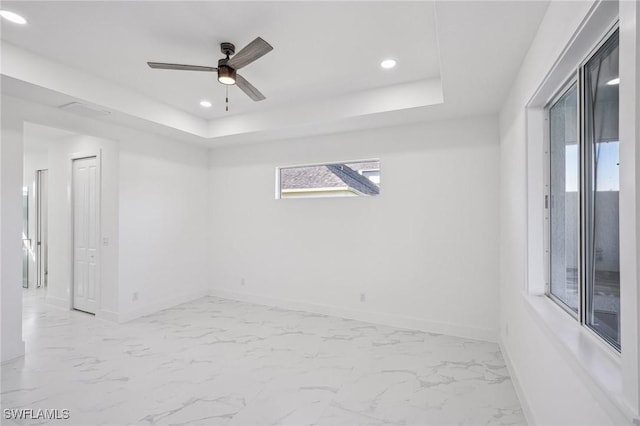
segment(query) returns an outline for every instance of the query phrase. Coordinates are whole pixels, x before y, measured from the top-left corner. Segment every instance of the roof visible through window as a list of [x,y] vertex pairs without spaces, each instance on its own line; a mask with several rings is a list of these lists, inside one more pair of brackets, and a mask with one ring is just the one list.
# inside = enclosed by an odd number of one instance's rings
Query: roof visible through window
[[279,168],[279,192],[280,198],[309,197],[340,197],[373,196],[380,194],[380,160],[368,160],[305,166]]

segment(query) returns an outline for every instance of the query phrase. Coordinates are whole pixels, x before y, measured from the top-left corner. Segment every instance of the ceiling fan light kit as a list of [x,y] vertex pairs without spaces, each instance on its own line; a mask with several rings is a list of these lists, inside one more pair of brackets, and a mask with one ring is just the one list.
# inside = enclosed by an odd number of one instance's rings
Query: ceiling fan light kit
[[186,71],[194,71],[217,72],[219,82],[224,85],[229,86],[234,84],[238,87],[254,101],[260,101],[266,99],[264,95],[239,74],[237,74],[237,70],[253,62],[273,50],[272,46],[261,38],[258,37],[242,49],[236,54],[234,45],[228,42],[224,42],[220,44],[221,51],[226,57],[219,60],[217,68],[213,67],[179,64],[152,62],[147,62],[148,66],[155,69],[162,69]]
[[[226,65],[219,65],[218,70],[218,81],[225,85],[232,85],[236,83],[236,71]],[[218,62],[227,61],[225,60],[221,60]]]

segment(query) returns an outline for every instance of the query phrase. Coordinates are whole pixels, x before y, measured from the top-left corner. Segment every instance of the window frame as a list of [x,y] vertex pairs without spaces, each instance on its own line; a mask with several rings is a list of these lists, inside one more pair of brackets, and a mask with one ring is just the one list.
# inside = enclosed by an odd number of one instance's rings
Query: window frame
[[[551,236],[552,232],[551,221],[551,204],[552,200],[551,195],[551,123],[550,114],[551,108],[555,105],[569,93],[575,85],[579,99],[580,97],[580,89],[578,77],[574,74],[565,81],[550,101],[544,106],[544,121],[545,127],[544,136],[544,152],[545,156],[543,173],[545,178],[544,185],[544,217],[545,223],[544,227],[545,269],[544,275],[545,279],[545,295],[575,319],[580,321],[583,309],[582,292],[581,284],[583,275],[582,266],[582,234],[583,230],[582,209],[579,210],[579,235],[580,241],[578,248],[580,253],[578,265],[578,284],[580,291],[578,312],[573,311],[564,301],[552,293],[551,284],[551,258],[552,254],[551,245]],[[576,134],[578,139],[576,143],[578,147],[578,156],[581,157],[581,121],[577,114],[576,127]],[[582,159],[580,158],[579,163],[578,176],[578,196],[580,196],[582,188]],[[578,98],[577,109],[579,109],[580,102]],[[577,201],[581,206],[581,199]]]
[[[638,418],[640,403],[640,350],[640,292],[637,285],[640,269],[640,249],[637,245],[636,232],[640,223],[640,209],[636,196],[640,183],[637,178],[640,173],[640,148],[635,142],[640,136],[636,114],[640,98],[637,92],[639,67],[633,59],[637,53],[635,39],[640,32],[636,27],[637,4],[628,2],[596,2],[586,8],[568,30],[553,41],[545,39],[541,44],[549,50],[544,62],[525,62],[525,77],[536,77],[522,102],[524,111],[521,117],[517,106],[503,110],[505,120],[523,120],[525,128],[523,152],[526,179],[523,186],[525,203],[522,233],[513,230],[514,244],[520,244],[520,237],[524,246],[523,281],[518,285],[522,304],[527,311],[524,315],[539,327],[542,340],[558,350],[558,356],[588,391],[595,395],[613,423],[627,424]],[[566,80],[575,74],[576,67],[615,25],[620,27],[620,159],[620,211],[621,333],[624,346],[620,354],[588,328],[582,326],[545,295],[544,200],[544,107]],[[516,208],[519,198],[509,199],[504,209],[508,215]],[[500,335],[502,341],[509,341],[509,323],[504,323]],[[504,128],[504,138],[517,138],[510,128]],[[510,139],[502,141],[508,149],[520,149],[510,147]],[[520,265],[506,265],[517,270]],[[519,182],[508,182],[509,186]]]
[[381,164],[382,162],[380,158],[365,158],[363,159],[330,161],[296,164],[280,166],[276,166],[275,171],[275,200],[292,199],[324,199],[347,198],[379,198],[382,194],[382,187],[380,183],[375,184],[380,188],[380,193],[374,196],[368,195],[358,195],[354,197],[328,196],[314,196],[284,197],[282,196],[281,179],[281,170],[285,169],[311,167],[324,166],[336,164],[362,163],[373,162],[377,162],[379,166],[377,170],[381,172]]
[[[584,75],[586,66],[589,62],[609,41],[617,31],[619,40],[619,19],[613,24],[577,64],[569,75],[544,105],[543,110],[544,119],[543,144],[543,174],[544,178],[543,189],[544,199],[543,206],[544,228],[543,247],[545,252],[543,256],[544,270],[544,295],[556,305],[566,312],[585,330],[612,354],[619,358],[622,350],[622,338],[619,347],[600,334],[588,323],[586,311],[587,301],[587,284],[585,278],[587,263],[586,259],[587,221],[587,212],[585,206],[585,184],[589,177],[588,172],[584,166],[587,161],[584,146],[585,142],[585,118],[586,108],[584,108],[585,96],[585,79]],[[551,292],[551,192],[551,132],[550,109],[571,90],[575,84],[577,91],[577,140],[579,164],[578,174],[579,236],[578,278],[579,300],[578,313],[574,312],[567,304]],[[621,329],[617,331],[621,334]]]

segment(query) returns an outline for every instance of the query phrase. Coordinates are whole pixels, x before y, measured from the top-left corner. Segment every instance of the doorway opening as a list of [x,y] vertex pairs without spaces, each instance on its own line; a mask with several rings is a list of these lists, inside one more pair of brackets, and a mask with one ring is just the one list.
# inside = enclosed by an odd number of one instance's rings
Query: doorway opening
[[101,142],[89,136],[33,123],[25,123],[24,130],[23,173],[23,209],[24,213],[23,234],[23,303],[24,309],[28,311],[32,308],[36,310],[46,303],[65,309],[75,309],[94,314],[98,311],[97,298],[99,284],[98,243],[100,239],[100,186]]

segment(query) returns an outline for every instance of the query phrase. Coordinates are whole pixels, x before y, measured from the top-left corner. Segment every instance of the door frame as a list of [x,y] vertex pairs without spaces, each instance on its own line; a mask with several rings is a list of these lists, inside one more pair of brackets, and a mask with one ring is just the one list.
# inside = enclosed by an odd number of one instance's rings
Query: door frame
[[30,267],[30,253],[32,249],[32,238],[30,237],[31,231],[29,218],[31,210],[29,200],[30,196],[29,185],[25,186],[22,186],[21,210],[22,216],[22,230],[21,228],[22,240],[21,248],[22,254],[22,289],[29,289]]
[[97,244],[97,249],[96,296],[96,312],[92,315],[97,315],[100,310],[101,305],[102,263],[102,165],[102,149],[96,149],[76,152],[68,155],[68,176],[69,176],[67,188],[69,215],[69,255],[70,281],[68,286],[69,290],[69,309],[74,311],[74,284],[75,280],[74,273],[74,256],[75,242],[74,235],[75,231],[73,178],[74,174],[73,171],[74,161],[94,157],[96,158],[96,174],[97,180],[96,184],[97,220],[97,227],[96,234],[98,239]]
[[[45,171],[47,178],[46,188],[47,194],[46,193],[47,207],[46,216],[48,216],[49,198],[49,170],[48,169],[37,169],[35,172],[35,192],[34,196],[35,200],[35,226],[36,242],[35,253],[36,275],[35,284],[36,288],[47,287],[48,282],[48,249],[46,259],[42,259],[45,255],[42,244],[43,234],[42,188],[42,177]],[[47,218],[47,234],[45,240],[48,246],[48,217]]]

